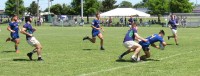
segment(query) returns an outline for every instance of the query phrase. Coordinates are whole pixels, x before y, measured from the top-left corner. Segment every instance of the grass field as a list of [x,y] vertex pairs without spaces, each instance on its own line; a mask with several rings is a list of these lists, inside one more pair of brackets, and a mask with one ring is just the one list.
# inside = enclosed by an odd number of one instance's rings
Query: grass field
[[[134,63],[130,61],[131,53],[123,58],[127,60],[126,62],[116,62],[120,54],[126,50],[123,46],[122,43],[124,36],[128,29],[127,27],[105,27],[105,32],[103,33],[105,41],[105,51],[99,51],[99,39],[97,39],[97,43],[93,44],[88,41],[82,41],[82,38],[87,35],[91,36],[91,27],[52,27],[48,26],[36,27],[38,32],[35,32],[35,37],[40,41],[43,46],[43,56],[44,62],[39,62],[35,60],[30,62],[26,54],[33,49],[25,40],[25,35],[20,34],[21,39],[20,48],[20,53],[16,54],[14,51],[14,44],[10,42],[5,43],[5,38],[9,37],[9,33],[6,29],[5,25],[0,26],[2,30],[0,33],[1,38],[0,42],[0,76],[200,76],[200,54],[199,56],[200,49],[199,45],[200,39],[199,28],[182,28],[178,29],[179,39],[179,46],[176,46],[173,39],[169,40],[165,36],[165,40],[168,44],[172,44],[165,47],[165,50],[161,50],[151,47],[151,60],[142,62]],[[139,27],[139,33],[142,37],[146,37],[152,34],[157,33],[160,29],[164,29],[167,35],[171,35],[171,31],[167,28],[159,27]],[[34,55],[34,59],[38,59],[35,53]]]

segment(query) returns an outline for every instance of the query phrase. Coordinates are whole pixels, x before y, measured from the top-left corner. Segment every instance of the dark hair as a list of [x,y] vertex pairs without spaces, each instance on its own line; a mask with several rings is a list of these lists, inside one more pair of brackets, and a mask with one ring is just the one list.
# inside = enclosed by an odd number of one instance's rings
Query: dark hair
[[30,16],[26,16],[25,18],[25,22],[31,22],[30,18],[32,18]]
[[100,13],[98,11],[95,16],[97,17]]
[[137,24],[135,23],[131,23],[131,27],[135,26],[133,25],[137,26]]
[[165,35],[165,34],[164,30],[160,30],[159,34],[161,34]]
[[18,15],[14,14],[13,14],[11,19],[14,20],[12,19]]

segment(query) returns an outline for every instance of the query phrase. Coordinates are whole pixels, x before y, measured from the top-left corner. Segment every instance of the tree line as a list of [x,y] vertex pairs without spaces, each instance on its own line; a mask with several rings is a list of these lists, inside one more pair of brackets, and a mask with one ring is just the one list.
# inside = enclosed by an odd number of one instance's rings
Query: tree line
[[[189,2],[189,0],[142,0],[141,2],[134,5],[131,2],[127,1],[123,1],[119,4],[117,6],[116,2],[118,1],[114,0],[82,0],[84,1],[83,6],[84,4],[84,15],[88,17],[88,16],[93,15],[97,12],[103,12],[116,8],[148,8],[148,13],[152,15],[156,15],[159,16],[163,15],[167,13],[188,13],[192,12],[193,8],[194,8],[193,3]],[[29,7],[25,7],[24,5],[24,1],[23,0],[7,0],[7,2],[5,4],[5,13],[10,16],[13,14],[16,14],[17,11],[19,15],[23,15],[26,12],[30,14],[31,15],[36,16],[37,14],[37,3],[34,1],[31,3]],[[69,4],[56,4],[51,6],[49,11],[57,15],[80,15],[81,13],[81,0],[71,0],[73,1]],[[47,12],[48,10],[48,8],[47,8],[43,11]],[[17,1],[17,3],[15,2]],[[42,11],[41,9],[40,11]]]

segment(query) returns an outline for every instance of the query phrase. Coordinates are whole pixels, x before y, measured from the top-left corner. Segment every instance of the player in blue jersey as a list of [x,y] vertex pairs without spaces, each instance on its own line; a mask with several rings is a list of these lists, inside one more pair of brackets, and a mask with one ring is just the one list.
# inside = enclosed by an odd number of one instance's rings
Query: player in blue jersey
[[26,39],[28,43],[29,45],[30,43],[30,45],[35,47],[34,50],[27,54],[27,56],[28,56],[30,60],[32,60],[32,56],[36,51],[38,55],[38,61],[43,61],[43,60],[41,56],[42,47],[40,43],[33,35],[33,34],[36,30],[36,29],[32,27],[31,22],[32,22],[32,18],[30,16],[26,16],[28,17],[25,17],[25,23],[26,21],[25,26],[24,24],[21,32],[22,33],[25,35],[26,35]]
[[177,32],[177,24],[178,26],[177,21],[175,18],[175,15],[171,15],[171,18],[168,23],[171,30],[172,30],[172,34],[174,34],[172,36],[168,36],[168,41],[170,38],[174,38],[176,45],[178,45]]
[[141,56],[140,59],[143,60],[147,60],[145,59],[150,57],[150,52],[149,45],[152,45],[150,46],[160,49],[158,48],[160,47],[155,45],[156,42],[160,42],[160,44],[163,44],[161,45],[166,46],[166,42],[164,41],[163,37],[165,34],[164,30],[160,30],[159,34],[154,34],[146,38],[148,40],[146,42],[142,41],[141,41],[138,43],[142,46],[143,52],[144,50],[145,55]]
[[19,35],[19,25],[17,21],[18,20],[18,16],[16,15],[15,14],[12,18],[11,22],[10,22],[8,27],[7,28],[8,32],[9,30],[10,32],[11,39],[10,37],[6,39],[6,43],[7,41],[11,41],[15,43],[15,49],[16,53],[20,53],[19,52],[18,46],[20,42]]
[[103,46],[103,43],[104,41],[102,33],[101,34],[100,30],[104,31],[104,30],[100,25],[100,15],[98,12],[96,15],[96,19],[93,20],[92,24],[91,28],[92,26],[92,38],[91,38],[87,36],[82,39],[84,40],[88,40],[92,42],[93,43],[97,42],[96,41],[96,36],[98,36],[100,40],[100,50],[105,50]]
[[138,35],[136,27],[137,27],[137,24],[136,23],[132,23],[131,29],[129,30],[128,31],[125,36],[123,43],[124,45],[128,50],[123,53],[119,56],[119,59],[122,59],[123,57],[124,56],[130,53],[130,52],[134,52],[134,53],[131,58],[133,61],[139,61],[140,59],[139,60],[140,56],[139,58],[139,53],[142,48],[143,47],[136,42],[134,41],[138,39],[145,41],[143,42],[147,41],[147,40],[143,38]]

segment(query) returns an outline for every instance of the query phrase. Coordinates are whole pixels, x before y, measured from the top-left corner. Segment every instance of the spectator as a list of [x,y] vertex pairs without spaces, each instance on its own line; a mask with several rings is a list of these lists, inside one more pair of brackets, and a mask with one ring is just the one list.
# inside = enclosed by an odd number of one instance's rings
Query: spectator
[[110,16],[108,22],[109,22],[108,25],[109,27],[112,26],[112,18]]
[[123,21],[123,18],[120,18],[120,22],[122,25]]
[[132,17],[134,16],[130,16],[129,21],[128,19],[129,23],[129,26],[130,28],[133,22],[133,18]]
[[140,26],[142,26],[143,21],[141,17],[139,21],[140,21]]

